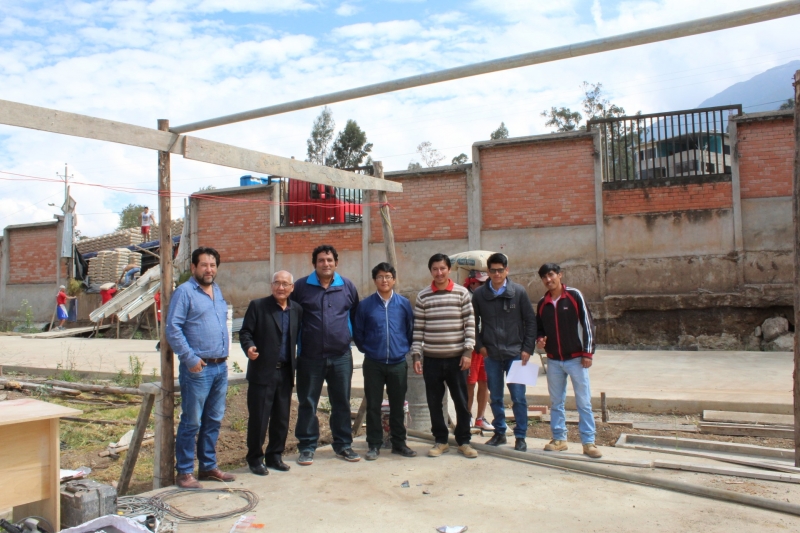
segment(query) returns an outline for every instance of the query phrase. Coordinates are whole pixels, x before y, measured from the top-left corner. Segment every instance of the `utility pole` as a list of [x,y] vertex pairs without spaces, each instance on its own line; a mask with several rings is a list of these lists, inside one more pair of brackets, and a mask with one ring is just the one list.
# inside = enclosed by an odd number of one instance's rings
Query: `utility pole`
[[[68,164],[65,162],[65,170],[63,176],[56,172],[56,175],[64,180],[64,202],[62,205],[62,211],[64,215],[64,223],[63,228],[65,232],[69,231],[69,235],[62,235],[61,252],[62,259],[67,258],[64,276],[65,281],[74,277],[74,264],[72,246],[74,243],[74,216],[70,205],[69,186],[68,182],[70,177],[75,177],[68,174]],[[68,258],[65,254],[65,244],[68,244],[69,252]]]
[[[158,396],[155,414],[155,440],[154,474],[153,485],[154,489],[174,485],[175,438],[174,433],[174,354],[165,337],[167,312],[171,300],[173,280],[173,250],[171,230],[171,180],[170,151],[158,151],[158,183],[160,230],[159,240],[161,275],[161,295],[162,315],[160,332],[161,368],[161,390]],[[165,119],[158,119],[158,130],[169,131],[169,121]]]
[[69,176],[68,171],[68,165],[69,164],[65,163],[65,171],[63,176],[55,172],[58,177],[63,179],[64,183],[64,191],[65,195],[64,199],[65,205],[69,205],[67,203],[69,200],[68,182],[69,178],[75,176]]
[[795,325],[793,387],[795,446],[795,466],[800,467],[800,331],[796,329],[800,321],[800,69],[794,75],[794,131],[795,141],[793,187],[793,203],[794,241],[794,311]]

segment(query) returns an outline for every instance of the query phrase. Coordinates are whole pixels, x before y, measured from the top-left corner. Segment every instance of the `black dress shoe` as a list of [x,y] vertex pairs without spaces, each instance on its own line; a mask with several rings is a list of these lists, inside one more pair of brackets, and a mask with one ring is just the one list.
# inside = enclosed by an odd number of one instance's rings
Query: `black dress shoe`
[[405,445],[401,447],[393,447],[391,453],[401,455],[404,457],[415,457],[418,453]]
[[523,452],[527,451],[527,446],[526,442],[524,438],[517,438],[515,439],[515,443],[514,450],[519,451]]
[[485,443],[485,445],[492,446],[498,446],[503,445],[507,443],[507,437],[503,434],[499,434],[495,433],[490,439],[490,440]]
[[269,473],[266,467],[263,463],[260,463],[256,465],[249,465],[249,469],[253,474],[261,476],[265,476]]
[[275,461],[268,462],[266,466],[275,470],[285,472],[290,470],[290,466],[288,465],[279,458]]

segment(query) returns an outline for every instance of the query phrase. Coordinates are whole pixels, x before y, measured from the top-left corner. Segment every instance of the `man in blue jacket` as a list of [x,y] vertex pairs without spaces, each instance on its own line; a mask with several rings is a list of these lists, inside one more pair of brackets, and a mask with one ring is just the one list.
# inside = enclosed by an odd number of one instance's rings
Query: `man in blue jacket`
[[407,298],[393,292],[396,281],[396,269],[384,261],[372,269],[372,275],[377,291],[359,304],[356,312],[353,335],[357,346],[364,354],[363,370],[366,407],[367,441],[369,449],[365,459],[374,460],[378,458],[383,441],[381,414],[384,386],[389,400],[392,453],[412,458],[418,454],[406,445],[406,430],[404,422],[404,407],[408,369],[407,356],[410,352],[413,339],[413,310]]
[[360,456],[352,450],[352,440],[350,410],[350,398],[353,363],[350,346],[352,325],[359,299],[357,291],[353,283],[335,272],[338,262],[338,254],[332,245],[320,245],[313,250],[312,259],[315,269],[313,273],[296,281],[290,298],[303,307],[303,324],[296,371],[296,388],[299,406],[296,428],[299,453],[298,464],[306,466],[312,464],[319,437],[319,424],[316,412],[324,381],[327,385],[328,396],[331,406],[330,425],[333,438],[333,448],[336,455],[350,462],[360,461]]

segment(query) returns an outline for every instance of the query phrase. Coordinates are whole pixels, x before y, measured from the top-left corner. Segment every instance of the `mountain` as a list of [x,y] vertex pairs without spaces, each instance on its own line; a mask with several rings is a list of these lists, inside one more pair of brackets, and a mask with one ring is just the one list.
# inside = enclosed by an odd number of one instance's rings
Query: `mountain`
[[793,89],[792,84],[795,72],[800,69],[800,60],[796,60],[786,64],[772,68],[746,81],[737,83],[700,103],[699,107],[710,107],[734,104],[742,104],[744,113],[774,110],[779,108],[782,102],[793,97]]

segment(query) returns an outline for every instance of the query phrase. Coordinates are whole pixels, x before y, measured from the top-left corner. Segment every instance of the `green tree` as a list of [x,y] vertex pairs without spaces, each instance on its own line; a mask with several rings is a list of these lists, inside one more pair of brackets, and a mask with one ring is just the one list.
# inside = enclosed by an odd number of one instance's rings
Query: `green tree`
[[307,156],[306,161],[321,165],[325,165],[326,153],[334,135],[335,123],[333,119],[331,111],[326,105],[315,120],[311,132],[311,136],[307,141]]
[[494,131],[490,135],[490,139],[493,140],[507,139],[509,137],[509,133],[507,128],[503,122],[501,122],[500,126]]
[[795,103],[794,99],[789,98],[791,99],[788,99],[780,105],[779,110],[789,110],[794,109],[795,105]]
[[197,192],[208,191],[215,190],[216,188],[215,186],[211,185],[206,185],[208,186],[200,187]]
[[339,168],[351,168],[359,166],[366,157],[370,163],[371,159],[367,157],[372,150],[373,144],[367,142],[367,135],[358,125],[356,121],[352,120],[348,120],[345,127],[338,135],[332,146],[325,163],[328,166]]
[[465,153],[461,153],[461,154],[457,156],[452,159],[451,164],[454,166],[460,165],[468,163],[469,159],[467,155]]
[[423,168],[422,166],[419,162],[415,161],[411,161],[408,166],[408,170],[418,170]]
[[581,86],[584,93],[584,100],[582,101],[585,117],[588,117],[587,121],[595,119],[620,117],[625,115],[625,109],[612,103],[603,95],[602,86],[600,82],[593,84],[584,81]]
[[545,126],[554,127],[556,132],[567,132],[577,130],[582,119],[582,115],[578,112],[574,112],[569,108],[562,107],[558,108],[552,106],[550,110],[541,112],[541,116],[549,119],[545,122]]
[[428,141],[424,141],[418,145],[416,150],[427,167],[433,167],[438,165],[441,161],[445,159],[445,156],[432,146],[432,143]]
[[125,207],[124,207],[120,213],[120,221],[117,229],[138,228],[141,224],[141,214],[146,206],[132,203]]

